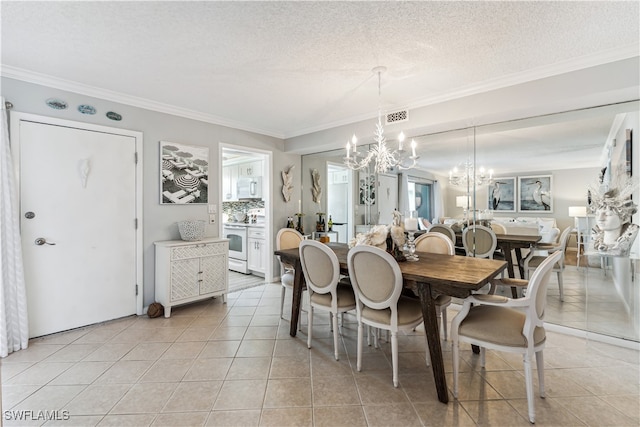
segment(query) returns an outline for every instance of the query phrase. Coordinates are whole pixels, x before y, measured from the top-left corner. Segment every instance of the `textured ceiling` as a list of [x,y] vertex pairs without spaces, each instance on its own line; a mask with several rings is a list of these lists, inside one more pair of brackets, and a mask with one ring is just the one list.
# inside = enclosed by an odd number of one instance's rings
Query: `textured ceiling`
[[492,85],[499,88],[501,81],[525,81],[550,70],[565,71],[577,63],[593,65],[615,58],[621,47],[638,45],[639,2],[219,2],[13,2],[1,1],[3,74],[29,71],[99,89],[117,96],[122,93],[133,104],[174,108],[204,120],[284,138],[291,137],[375,116],[378,101],[377,81],[370,69],[380,64],[389,68],[382,81],[383,106],[387,111],[422,106]]

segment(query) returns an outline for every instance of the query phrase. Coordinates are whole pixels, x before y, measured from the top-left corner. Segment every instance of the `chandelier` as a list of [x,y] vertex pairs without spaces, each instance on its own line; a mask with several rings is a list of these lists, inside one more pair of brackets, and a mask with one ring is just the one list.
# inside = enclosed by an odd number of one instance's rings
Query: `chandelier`
[[474,164],[467,160],[460,168],[456,167],[449,171],[449,184],[464,187],[470,187],[478,185],[489,184],[492,182],[493,174],[493,169],[485,170],[485,167],[480,167],[476,173]]
[[379,99],[378,118],[374,139],[375,143],[366,154],[357,151],[357,138],[355,133],[350,141],[347,141],[346,148],[346,155],[344,159],[344,164],[351,169],[358,170],[368,167],[370,163],[375,162],[374,168],[376,173],[385,173],[391,169],[397,167],[402,170],[406,170],[415,167],[416,163],[419,158],[416,154],[416,144],[415,140],[411,140],[411,156],[404,148],[405,135],[401,132],[398,137],[398,150],[392,150],[387,146],[382,121],[382,111],[380,103],[381,88],[381,74],[386,71],[386,67],[378,66],[371,71],[378,74],[378,95]]

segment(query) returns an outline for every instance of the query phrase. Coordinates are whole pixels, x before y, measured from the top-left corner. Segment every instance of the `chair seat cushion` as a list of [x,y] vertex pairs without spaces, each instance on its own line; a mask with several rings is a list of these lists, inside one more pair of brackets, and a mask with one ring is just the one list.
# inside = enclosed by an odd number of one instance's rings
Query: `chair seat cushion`
[[293,272],[287,272],[281,276],[281,281],[282,285],[289,288],[293,288],[294,282],[294,276]]
[[[338,308],[346,308],[355,306],[355,296],[352,288],[345,286],[340,286],[336,288],[337,300],[337,304]],[[311,296],[310,300],[313,305],[321,306],[331,308],[331,293],[322,294],[314,292]]]
[[[529,259],[528,266],[529,269],[535,269],[548,257],[544,256],[534,256]],[[560,264],[556,263],[553,268],[554,271],[561,270],[562,268]]]
[[[470,311],[466,318],[462,321],[459,327],[459,335],[462,337],[474,338],[482,341],[504,346],[513,347],[527,347],[527,339],[522,333],[526,317],[523,312],[510,308],[505,307],[487,306],[480,305],[471,307]],[[538,345],[544,342],[546,338],[544,327],[536,327],[534,333],[534,345]]]
[[452,299],[452,297],[448,295],[438,295],[436,299],[435,300],[435,304],[438,306],[447,306],[451,303]]
[[[400,297],[398,301],[398,327],[414,325],[421,322],[423,318],[421,305],[419,300],[405,297]],[[364,306],[362,310],[362,319],[381,324],[390,325],[391,317],[391,310],[387,308],[388,309],[377,310]]]
[[524,279],[508,278],[497,278],[491,280],[491,283],[497,286],[508,286],[527,287],[529,282],[527,282],[529,281]]

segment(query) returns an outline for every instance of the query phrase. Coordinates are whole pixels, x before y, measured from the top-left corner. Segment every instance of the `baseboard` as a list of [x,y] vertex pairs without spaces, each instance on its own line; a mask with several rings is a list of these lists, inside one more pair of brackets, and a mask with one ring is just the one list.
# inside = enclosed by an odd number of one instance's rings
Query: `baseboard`
[[545,329],[549,331],[577,337],[592,341],[600,342],[634,350],[640,351],[640,342],[619,338],[588,331],[582,330],[545,322]]
[[[593,332],[577,329],[550,323],[545,322],[545,329],[548,331],[576,337],[617,346],[634,350],[640,351],[640,342],[621,338],[614,337]],[[448,308],[458,311],[463,307],[459,304],[453,303]]]

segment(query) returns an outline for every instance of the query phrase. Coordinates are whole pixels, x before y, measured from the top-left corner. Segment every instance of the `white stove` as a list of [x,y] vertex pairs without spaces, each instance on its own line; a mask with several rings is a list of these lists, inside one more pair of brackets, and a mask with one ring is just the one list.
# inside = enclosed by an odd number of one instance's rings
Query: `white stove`
[[247,224],[241,223],[225,223],[223,227],[223,237],[229,239],[229,269],[235,271],[246,274],[250,273],[249,272],[247,264]]

